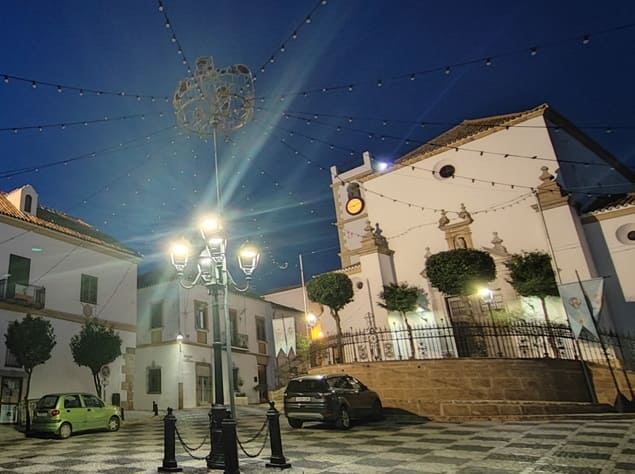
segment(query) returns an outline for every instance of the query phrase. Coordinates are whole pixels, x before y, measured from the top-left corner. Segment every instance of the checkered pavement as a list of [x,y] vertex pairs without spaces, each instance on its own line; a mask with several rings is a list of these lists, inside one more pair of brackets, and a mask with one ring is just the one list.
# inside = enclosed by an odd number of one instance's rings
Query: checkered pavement
[[[588,474],[635,472],[635,419],[631,417],[582,417],[550,421],[501,423],[496,422],[462,423],[434,423],[421,418],[389,412],[385,420],[378,422],[360,422],[348,431],[339,431],[318,423],[309,423],[299,430],[289,429],[284,416],[280,417],[284,455],[293,466],[283,473],[338,473],[359,474],[381,473],[404,474],[437,473],[494,474],[545,473]],[[163,424],[160,417],[147,417],[126,423],[119,432],[79,434],[65,440],[0,436],[0,473],[156,473],[163,460]],[[188,445],[197,447],[207,435],[207,412],[203,410],[176,411],[178,430]],[[265,409],[252,407],[238,407],[238,437],[244,442],[257,433],[265,419]],[[239,450],[241,472],[253,474],[279,472],[277,468],[265,468],[270,452],[268,443],[257,458],[249,458]],[[187,473],[208,473],[204,461],[191,458],[177,441],[177,464]],[[260,450],[263,440],[261,436],[244,446],[253,455]],[[210,445],[206,444],[193,454],[202,457],[207,454]]]

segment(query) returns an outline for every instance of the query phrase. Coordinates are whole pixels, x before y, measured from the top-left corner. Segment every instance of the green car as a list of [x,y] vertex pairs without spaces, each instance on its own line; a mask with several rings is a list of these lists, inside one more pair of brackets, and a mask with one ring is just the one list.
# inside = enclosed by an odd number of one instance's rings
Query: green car
[[95,395],[83,393],[61,393],[45,395],[38,400],[31,426],[33,432],[54,434],[63,439],[70,437],[72,433],[93,430],[101,430],[116,431],[120,428],[121,412],[119,407],[107,405]]

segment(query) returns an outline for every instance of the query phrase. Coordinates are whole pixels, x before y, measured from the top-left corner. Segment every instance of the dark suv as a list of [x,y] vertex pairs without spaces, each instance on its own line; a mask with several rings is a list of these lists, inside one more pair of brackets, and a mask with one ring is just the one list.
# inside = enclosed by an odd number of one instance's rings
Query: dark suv
[[294,428],[301,428],[304,421],[319,421],[332,422],[340,429],[348,429],[351,423],[351,419],[369,417],[376,419],[382,419],[382,406],[379,396],[354,377],[343,374],[335,375],[307,375],[290,380],[284,395],[284,410],[290,426]]

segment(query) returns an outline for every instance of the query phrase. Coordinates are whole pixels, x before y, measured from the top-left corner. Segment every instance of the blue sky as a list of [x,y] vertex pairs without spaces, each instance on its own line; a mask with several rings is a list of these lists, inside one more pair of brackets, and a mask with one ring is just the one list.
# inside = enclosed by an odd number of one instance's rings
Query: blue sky
[[200,56],[212,56],[217,67],[245,63],[256,76],[257,111],[245,130],[219,138],[220,180],[231,253],[248,237],[263,247],[262,265],[255,277],[256,291],[299,284],[298,254],[303,254],[306,277],[339,267],[338,246],[328,167],[336,165],[342,170],[361,164],[361,152],[369,150],[376,159],[393,160],[464,119],[524,110],[547,102],[631,168],[635,166],[635,1],[431,2],[420,0],[318,0],[238,1],[167,0],[163,3],[171,25],[168,29],[157,1],[59,1],[3,2],[0,23],[0,185],[4,192],[29,183],[40,193],[40,203],[81,218],[144,255],[143,271],[167,262],[166,248],[204,208],[216,209],[211,142],[178,129],[171,102],[175,87],[188,74],[171,36],[174,32],[190,65]]

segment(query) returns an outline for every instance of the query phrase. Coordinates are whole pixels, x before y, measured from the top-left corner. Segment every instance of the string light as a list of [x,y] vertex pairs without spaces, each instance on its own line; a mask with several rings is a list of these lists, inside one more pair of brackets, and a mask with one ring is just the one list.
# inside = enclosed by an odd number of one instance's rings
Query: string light
[[[522,159],[540,160],[554,162],[553,158],[543,157],[539,157],[536,155],[523,155],[512,153],[498,152],[476,149],[464,146],[457,146],[450,143],[441,143],[430,140],[426,141],[383,134],[384,137],[398,141],[404,141],[407,146],[411,142],[417,143],[419,147],[428,146],[441,149],[478,153],[481,157],[485,154],[493,156],[501,156],[507,158],[511,157]],[[595,162],[581,162],[576,160],[558,159],[558,163],[578,165],[584,165],[613,168],[614,164]],[[313,123],[327,127],[334,128],[339,131],[344,129],[368,135],[368,130],[331,124],[323,121],[314,121]],[[288,118],[299,120],[305,119],[286,112]],[[511,127],[511,125],[490,125],[493,127]],[[352,122],[352,118],[349,117],[347,121]],[[482,127],[485,125],[481,124],[478,126]],[[437,139],[442,138],[442,136],[435,138]]]
[[94,119],[74,122],[54,123],[42,125],[32,125],[13,127],[8,127],[0,128],[0,132],[11,132],[16,133],[20,131],[38,129],[40,132],[48,128],[59,128],[63,130],[68,126],[87,125],[114,121],[118,121],[139,118],[143,120],[146,115],[164,117],[164,111],[148,114],[142,114],[128,115],[110,118],[107,116],[101,119]]
[[190,75],[193,79],[192,72],[193,68],[191,66],[177,37],[176,33],[168,16],[166,9],[161,0],[158,0],[158,9],[163,15],[166,29],[170,30],[171,36],[171,41],[175,46],[177,50],[177,55],[182,57],[181,63],[185,66],[189,76]]
[[[262,64],[258,69],[263,74],[267,66],[267,63],[272,64],[274,63],[279,53],[284,53],[286,50],[286,46],[290,40],[296,40],[299,32],[304,26],[311,23],[311,19],[313,15],[320,6],[325,6],[326,2],[322,0],[319,0],[313,7],[305,17],[304,21],[300,23],[293,29],[291,34],[278,46],[270,56],[268,61]],[[254,75],[254,81],[256,78]]]
[[[437,73],[441,71],[448,75],[452,69],[474,65],[483,64],[488,60],[491,62],[496,59],[519,55],[526,55],[528,50],[532,56],[536,55],[539,48],[542,50],[559,47],[566,44],[573,43],[580,44],[581,34],[573,37],[569,37],[539,45],[511,50],[500,53],[477,58],[440,67],[434,67],[424,70],[405,73],[386,78],[381,78],[384,83],[398,81],[406,79],[411,80],[416,76]],[[590,38],[591,36],[608,35],[623,30],[635,27],[635,23],[629,23],[585,34],[582,38]],[[327,87],[330,92],[348,89],[352,86],[369,85],[370,81],[366,80],[351,84],[351,83],[331,85]],[[321,91],[323,87],[299,91],[286,92],[286,96],[306,96],[309,94]],[[271,97],[258,97],[258,99],[275,99],[275,95]],[[586,44],[583,39],[582,43]]]
[[[45,87],[53,89],[59,93],[63,90],[76,91],[82,97],[86,91],[86,93],[94,94],[98,96],[102,95],[119,96],[125,96],[130,94],[119,91],[100,90],[89,88],[67,85],[54,82],[18,76],[4,73],[0,73],[3,77],[4,84],[8,84],[12,81],[26,83],[30,83],[32,88]],[[134,94],[135,97],[139,97],[145,99],[157,99],[169,100],[168,97],[162,96],[156,96],[144,94]]]
[[[462,121],[446,121],[432,120],[423,122],[419,120],[415,120],[375,117],[354,116],[323,113],[319,112],[319,117],[342,119],[351,122],[353,119],[359,121],[382,122],[382,125],[390,123],[413,125],[417,125],[424,129],[427,125],[439,127],[451,127],[460,126],[477,128],[488,127],[505,127],[505,129],[547,129],[558,130],[562,127],[558,125],[550,125],[546,123],[543,125],[507,124],[503,125],[499,122],[483,122],[481,118],[477,123]],[[598,131],[635,130],[635,125],[622,124],[602,125],[576,125],[576,128],[581,130]],[[316,112],[296,111],[285,110],[287,111],[280,112],[288,119],[292,117],[297,118],[306,115],[314,116]],[[278,111],[266,107],[260,106],[258,110],[274,113],[279,113]]]
[[148,136],[152,136],[157,135],[169,130],[176,129],[175,125],[169,127],[163,128],[149,134],[129,140],[129,141],[95,151],[81,154],[71,158],[44,163],[37,165],[2,171],[0,171],[0,178],[7,178],[36,171],[40,169],[49,168],[60,165],[66,165],[71,162],[85,160],[117,151],[131,148],[133,144],[138,144],[135,146],[142,146],[146,143],[139,145],[138,142],[146,140]]

